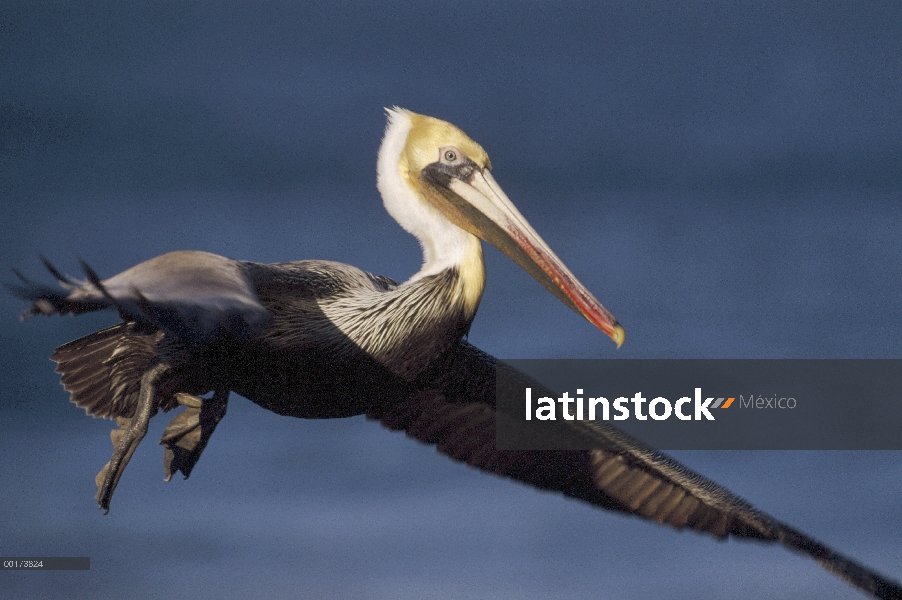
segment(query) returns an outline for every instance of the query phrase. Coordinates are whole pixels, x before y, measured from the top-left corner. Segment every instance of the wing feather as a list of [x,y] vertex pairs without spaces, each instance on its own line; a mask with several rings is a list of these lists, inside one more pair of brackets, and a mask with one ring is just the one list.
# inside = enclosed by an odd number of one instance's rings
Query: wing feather
[[160,332],[143,329],[132,321],[104,329],[68,343],[58,348],[50,358],[57,363],[56,371],[62,375],[61,379],[64,389],[70,393],[70,401],[82,408],[91,416],[109,418],[131,418],[134,414],[140,387],[141,376],[156,353],[156,346],[164,334]]
[[[458,346],[438,360],[412,393],[402,398],[394,397],[366,413],[390,429],[406,431],[407,435],[436,446],[438,451],[472,466],[543,489],[554,491],[603,507],[683,529],[706,533],[718,538],[735,537],[777,541],[795,551],[807,554],[827,569],[880,598],[898,598],[902,592],[899,585],[758,510],[731,492],[618,430],[596,424],[578,428],[577,435],[592,437],[598,448],[587,451],[502,451],[495,449],[495,359],[462,341]],[[543,395],[554,395],[520,373],[522,380]]]
[[48,269],[59,281],[61,290],[32,282],[20,275],[22,285],[6,286],[15,294],[32,302],[32,306],[23,313],[23,317],[39,314],[77,314],[114,307],[125,320],[143,323],[162,330],[185,342],[192,343],[210,343],[226,335],[236,339],[246,339],[261,330],[270,319],[270,313],[260,302],[247,272],[246,263],[199,251],[176,251],[150,259],[101,282],[88,265],[82,264],[89,280],[74,281],[63,277],[55,267],[46,262]]

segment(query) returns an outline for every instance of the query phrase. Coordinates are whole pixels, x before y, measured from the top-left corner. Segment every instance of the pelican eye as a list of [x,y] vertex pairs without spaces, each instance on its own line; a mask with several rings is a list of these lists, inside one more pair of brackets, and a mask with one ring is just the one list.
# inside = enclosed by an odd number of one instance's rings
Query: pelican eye
[[451,147],[447,147],[440,150],[441,162],[448,164],[455,164],[460,162],[461,156],[459,152],[456,148]]
[[423,169],[421,176],[433,177],[438,184],[447,186],[451,178],[467,182],[471,179],[473,173],[480,168],[464,153],[454,146],[439,147],[439,160]]

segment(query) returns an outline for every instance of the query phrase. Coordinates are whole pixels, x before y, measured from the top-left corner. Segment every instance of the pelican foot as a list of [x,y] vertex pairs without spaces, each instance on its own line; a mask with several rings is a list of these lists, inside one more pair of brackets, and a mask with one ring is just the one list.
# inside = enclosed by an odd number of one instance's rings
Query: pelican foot
[[156,414],[159,404],[156,394],[156,385],[160,377],[170,369],[165,363],[156,362],[151,364],[142,376],[138,403],[135,414],[132,418],[116,418],[120,428],[111,432],[111,439],[115,447],[112,458],[97,475],[95,479],[98,489],[96,497],[99,508],[108,513],[112,495],[124,470],[141,441],[147,433],[150,418]]
[[229,390],[217,390],[212,398],[204,399],[187,393],[177,393],[175,397],[178,403],[186,407],[182,412],[170,421],[161,437],[160,444],[164,446],[164,461],[165,481],[169,481],[178,470],[187,479],[200,457],[218,423],[225,416]]

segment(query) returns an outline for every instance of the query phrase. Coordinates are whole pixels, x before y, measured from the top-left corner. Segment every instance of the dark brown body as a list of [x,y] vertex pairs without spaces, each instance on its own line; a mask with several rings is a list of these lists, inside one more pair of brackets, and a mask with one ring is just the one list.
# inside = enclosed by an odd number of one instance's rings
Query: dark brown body
[[[777,541],[812,558],[858,587],[881,598],[902,598],[902,587],[752,507],[723,488],[608,425],[577,421],[573,432],[595,449],[586,451],[500,451],[495,448],[496,419],[510,418],[495,411],[495,369],[505,367],[461,339],[469,326],[469,318],[452,304],[442,323],[408,337],[439,339],[418,354],[402,344],[374,356],[363,348],[369,341],[352,338],[323,311],[322,297],[337,298],[361,285],[380,300],[391,299],[395,283],[346,266],[323,277],[321,271],[335,263],[308,262],[265,266],[220,259],[230,276],[246,277],[266,318],[235,320],[233,312],[221,311],[213,326],[194,323],[176,305],[135,297],[136,315],[122,309],[127,302],[79,287],[82,299],[36,286],[16,291],[34,301],[32,312],[81,312],[109,306],[118,307],[126,322],[61,346],[53,356],[73,401],[95,416],[115,417],[121,428],[113,432],[115,455],[97,477],[99,505],[106,509],[123,470],[157,411],[185,407],[168,425],[162,437],[167,477],[180,470],[187,478],[225,413],[229,392],[235,392],[280,415],[308,418],[331,418],[364,414],[477,468],[621,512],[722,537],[733,536]],[[444,301],[442,287],[453,282],[454,272],[421,280],[421,300],[439,305]],[[379,318],[392,303],[362,303],[363,324]],[[538,395],[554,395],[539,384],[516,373],[504,379],[532,386]]]

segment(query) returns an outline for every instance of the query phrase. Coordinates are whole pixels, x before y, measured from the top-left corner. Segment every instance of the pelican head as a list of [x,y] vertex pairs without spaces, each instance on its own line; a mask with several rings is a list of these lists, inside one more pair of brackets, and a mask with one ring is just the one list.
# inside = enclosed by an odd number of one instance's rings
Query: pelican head
[[457,127],[447,122],[398,108],[388,109],[388,124],[378,160],[378,186],[388,212],[409,232],[419,239],[424,252],[424,265],[411,281],[435,274],[449,268],[457,268],[461,275],[465,304],[474,314],[484,287],[484,267],[479,239],[492,244],[524,269],[561,301],[604,332],[619,346],[624,342],[624,330],[613,316],[575,277],[519,212],[491,175],[491,164],[485,150]]

